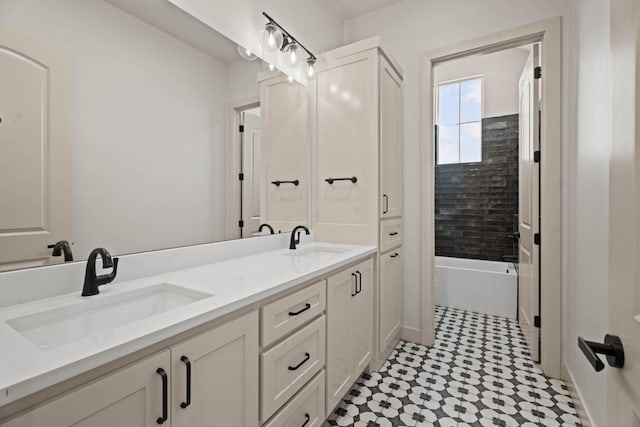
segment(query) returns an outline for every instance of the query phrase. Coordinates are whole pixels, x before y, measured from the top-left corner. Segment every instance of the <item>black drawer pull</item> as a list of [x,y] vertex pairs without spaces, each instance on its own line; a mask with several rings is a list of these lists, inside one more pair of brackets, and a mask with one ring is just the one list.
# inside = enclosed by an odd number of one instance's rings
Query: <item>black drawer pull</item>
[[355,284],[354,289],[355,287],[355,292],[351,293],[351,295],[352,297],[358,294],[358,278],[356,274],[355,273],[351,273],[352,278],[356,279],[355,280]]
[[282,184],[293,184],[294,186],[298,186],[300,182],[299,181],[298,179],[294,180],[281,180],[271,181],[271,183],[277,187],[278,187]]
[[305,413],[305,418],[306,418],[305,422],[300,426],[303,427],[304,427],[309,423],[310,419],[310,415],[307,413]]
[[298,369],[305,363],[310,359],[310,355],[307,351],[307,353],[305,353],[305,358],[297,365],[293,367],[291,366],[288,367],[288,370],[293,371],[294,371]]
[[191,405],[191,363],[187,356],[182,356],[180,360],[186,365],[186,401],[180,403],[180,407],[184,409]]
[[384,206],[385,206],[383,210],[383,214],[385,214],[389,212],[389,197],[385,194],[383,194]]
[[356,183],[357,181],[357,177],[353,176],[354,177],[340,178],[328,178],[324,180],[331,185],[332,184],[337,181],[351,181],[352,183]]
[[168,378],[166,373],[163,368],[158,368],[156,373],[160,375],[162,379],[162,395],[163,393],[162,402],[162,417],[157,418],[157,424],[162,424],[168,420]]
[[392,232],[388,234],[391,236],[399,235],[398,234],[398,232]]
[[304,308],[296,312],[288,312],[289,316],[296,316],[310,309],[311,307],[312,306],[308,303],[306,303]]
[[362,289],[362,274],[360,271],[356,271],[357,276],[358,274],[357,289],[356,294],[357,294],[361,293]]
[[393,258],[397,257],[399,255],[397,252],[392,254],[391,253],[390,257]]

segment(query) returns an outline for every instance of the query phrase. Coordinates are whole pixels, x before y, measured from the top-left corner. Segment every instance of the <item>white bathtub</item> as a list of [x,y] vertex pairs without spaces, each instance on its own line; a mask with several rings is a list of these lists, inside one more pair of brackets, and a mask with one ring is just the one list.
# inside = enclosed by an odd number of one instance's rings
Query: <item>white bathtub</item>
[[517,272],[512,263],[498,262],[435,256],[435,288],[436,304],[438,305],[463,309],[481,313],[516,319],[517,307]]

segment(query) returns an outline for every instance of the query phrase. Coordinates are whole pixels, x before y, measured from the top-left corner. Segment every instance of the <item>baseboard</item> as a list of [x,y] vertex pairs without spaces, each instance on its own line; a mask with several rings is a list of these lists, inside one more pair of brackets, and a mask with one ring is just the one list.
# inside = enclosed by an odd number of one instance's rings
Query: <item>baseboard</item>
[[561,365],[561,377],[566,383],[575,406],[581,423],[583,427],[596,427],[594,422],[593,422],[588,410],[584,404],[581,394],[575,383],[573,375],[564,361]]
[[415,343],[420,343],[421,339],[421,330],[419,329],[414,328],[406,326],[402,326],[400,335],[402,340]]

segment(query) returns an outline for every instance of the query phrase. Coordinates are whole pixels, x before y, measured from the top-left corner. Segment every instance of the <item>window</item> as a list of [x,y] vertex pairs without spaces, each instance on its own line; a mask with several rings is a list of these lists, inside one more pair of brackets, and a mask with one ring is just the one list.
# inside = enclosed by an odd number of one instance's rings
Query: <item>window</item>
[[482,158],[481,125],[482,107],[482,78],[472,78],[438,85],[438,131],[437,164],[446,164],[472,162],[480,162]]

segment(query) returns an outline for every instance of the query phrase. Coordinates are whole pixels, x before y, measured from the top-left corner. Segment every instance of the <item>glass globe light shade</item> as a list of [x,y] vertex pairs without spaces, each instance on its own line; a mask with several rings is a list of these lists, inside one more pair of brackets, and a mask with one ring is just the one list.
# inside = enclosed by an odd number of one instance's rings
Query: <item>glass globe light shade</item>
[[237,45],[237,50],[240,57],[246,60],[251,61],[257,59],[257,56],[250,50],[243,47],[239,45]]
[[292,67],[296,67],[300,64],[302,57],[301,50],[299,46],[296,42],[292,42],[287,44],[283,52],[285,56],[287,64]]
[[275,52],[281,48],[283,40],[283,36],[274,23],[267,23],[264,30],[262,34],[262,43],[265,50],[271,52]]

